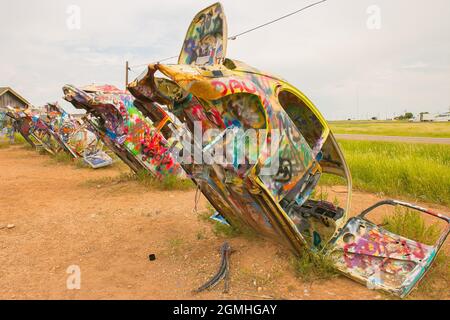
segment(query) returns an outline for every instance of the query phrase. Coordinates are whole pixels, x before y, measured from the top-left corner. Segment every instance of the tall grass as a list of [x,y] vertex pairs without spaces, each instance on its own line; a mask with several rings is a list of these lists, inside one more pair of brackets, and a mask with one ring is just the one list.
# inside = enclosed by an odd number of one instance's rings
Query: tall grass
[[433,137],[450,138],[450,122],[436,123],[422,123],[395,121],[333,121],[329,123],[333,131],[334,132],[340,134],[363,134],[374,135],[397,136]]
[[426,224],[422,213],[408,209],[396,207],[395,210],[395,214],[384,216],[382,224],[384,229],[408,238],[417,241],[430,245],[434,244],[439,237],[441,229],[437,224]]
[[[383,227],[387,230],[405,237],[411,239],[430,245],[434,244],[438,238],[442,229],[436,224],[427,224],[424,219],[421,213],[407,209],[400,209],[396,208],[395,214],[385,216],[383,219]],[[415,293],[426,293],[430,298],[437,299],[445,298],[445,294],[448,290],[448,286],[450,283],[450,270],[449,266],[450,258],[444,249],[439,254],[425,277],[412,295],[413,299]]]
[[[450,205],[450,145],[407,144],[388,142],[358,141],[340,141],[353,178],[353,184],[355,188],[364,191],[382,193],[391,196],[404,196],[412,198],[446,205]],[[326,184],[338,184],[339,180],[326,177],[321,183]]]

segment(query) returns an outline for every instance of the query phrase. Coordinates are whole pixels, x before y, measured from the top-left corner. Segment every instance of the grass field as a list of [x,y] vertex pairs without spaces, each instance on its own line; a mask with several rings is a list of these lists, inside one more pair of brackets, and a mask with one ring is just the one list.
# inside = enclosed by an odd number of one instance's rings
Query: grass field
[[[7,136],[0,136],[0,149],[2,149],[9,148],[11,145]],[[15,139],[14,144],[17,145],[27,144],[27,143],[23,137],[18,133],[15,133]]]
[[[390,142],[348,141],[342,140],[340,144],[343,150],[352,174],[354,188],[359,190],[384,194],[390,196],[404,196],[415,199],[446,205],[450,205],[450,146],[446,145],[406,144]],[[339,181],[326,176],[322,184],[335,184]]]
[[422,123],[399,121],[331,121],[330,126],[334,133],[341,134],[362,134],[373,135],[396,136],[432,137],[439,138],[450,138],[450,122],[437,123],[423,122]]
[[[446,205],[450,205],[450,145],[407,144],[403,143],[364,141],[351,141],[341,140],[340,142],[349,165],[353,179],[353,187],[358,190],[384,194],[391,197],[400,196]],[[182,183],[175,178],[167,179],[162,183],[155,183],[164,190],[176,189],[181,190],[193,189],[193,184],[188,180]],[[400,123],[409,133],[415,125],[427,128],[448,127],[450,130],[450,124],[442,123]],[[53,157],[57,162],[75,163],[65,152]],[[339,184],[341,181],[325,175],[320,184]],[[150,182],[141,173],[132,178],[144,184],[154,184],[154,180]],[[374,125],[358,123],[362,127],[371,128],[375,126],[392,126],[392,124],[380,123]],[[16,135],[16,144],[22,144],[26,143],[21,136]],[[10,146],[8,140],[0,142],[0,148],[6,148]]]

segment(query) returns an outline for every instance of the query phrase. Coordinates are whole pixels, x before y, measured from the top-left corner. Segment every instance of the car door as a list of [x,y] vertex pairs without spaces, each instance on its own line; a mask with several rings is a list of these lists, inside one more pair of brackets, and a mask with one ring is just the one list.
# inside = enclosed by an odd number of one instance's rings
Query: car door
[[[429,269],[442,246],[450,231],[449,225],[450,219],[443,215],[415,205],[395,200],[383,200],[365,210],[359,215],[350,219],[339,234],[331,242],[330,255],[334,261],[336,268],[353,279],[365,284],[372,289],[380,289],[404,298],[414,287]],[[446,225],[435,244],[429,245],[400,236],[387,230],[368,219],[367,215],[382,206],[402,207],[436,217],[444,221]]]

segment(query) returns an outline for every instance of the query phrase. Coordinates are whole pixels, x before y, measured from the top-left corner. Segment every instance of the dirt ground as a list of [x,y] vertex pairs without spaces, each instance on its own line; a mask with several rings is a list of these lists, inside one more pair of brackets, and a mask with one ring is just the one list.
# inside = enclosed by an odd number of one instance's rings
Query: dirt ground
[[[229,294],[222,293],[222,284],[208,292],[193,295],[192,290],[200,286],[217,271],[220,258],[219,249],[225,239],[212,233],[212,224],[193,213],[195,191],[162,191],[146,188],[133,181],[114,184],[101,184],[101,178],[117,176],[128,169],[123,165],[116,165],[110,168],[95,170],[57,163],[48,156],[20,146],[0,150],[0,299],[262,299],[266,298],[285,299],[389,299],[393,297],[368,289],[364,286],[342,276],[330,280],[307,283],[296,276],[291,261],[291,254],[284,248],[265,240],[236,237],[227,239],[235,250],[231,257],[231,290]],[[353,199],[352,215],[380,199],[377,195],[355,192]],[[66,284],[68,276],[67,270],[70,265],[79,265],[81,272],[81,290],[68,290]],[[450,208],[426,204],[431,208],[449,214]],[[417,292],[410,297],[417,299],[436,297]],[[331,196],[342,197],[339,189],[330,189]],[[206,200],[200,199],[199,211],[206,210]],[[437,296],[448,299],[450,295],[445,290]],[[148,254],[156,254],[156,261],[149,261]],[[6,228],[7,224],[14,224],[14,228]]]

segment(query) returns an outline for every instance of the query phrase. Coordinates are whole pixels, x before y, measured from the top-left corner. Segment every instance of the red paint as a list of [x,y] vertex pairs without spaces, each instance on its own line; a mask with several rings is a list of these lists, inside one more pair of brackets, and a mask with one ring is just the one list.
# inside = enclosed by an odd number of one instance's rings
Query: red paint
[[251,82],[247,82],[234,79],[231,79],[227,81],[229,82],[225,82],[218,80],[212,81],[211,84],[214,88],[217,91],[221,91],[221,95],[224,96],[228,94],[229,93],[233,94],[236,93],[251,93],[253,94],[257,92],[257,89],[255,85]]

